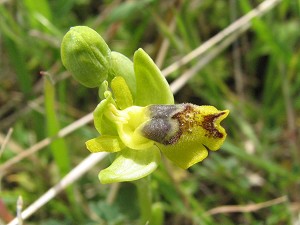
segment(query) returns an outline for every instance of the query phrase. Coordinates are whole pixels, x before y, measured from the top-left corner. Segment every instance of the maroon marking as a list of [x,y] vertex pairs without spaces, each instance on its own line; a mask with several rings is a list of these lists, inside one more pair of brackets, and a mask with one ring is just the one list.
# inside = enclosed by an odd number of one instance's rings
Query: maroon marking
[[[173,115],[171,118],[177,120],[179,129],[177,133],[164,143],[165,145],[174,144],[179,140],[184,131],[188,131],[191,126],[193,126],[192,122],[193,123],[197,122],[194,120],[193,120],[195,116],[196,111],[195,113],[193,106],[190,104],[185,104],[185,108],[181,111]],[[191,114],[192,116],[192,117],[190,116]]]
[[196,126],[200,126],[207,131],[205,135],[206,137],[213,138],[223,138],[224,136],[217,128],[216,130],[215,123],[216,119],[225,114],[225,112],[215,113],[217,114],[212,114],[204,116],[202,121],[200,121],[196,118],[196,116],[202,113],[199,111],[195,111],[195,107],[191,104],[184,104],[185,106],[183,110],[174,114],[171,118],[177,121],[179,129],[171,138],[162,142],[164,145],[168,145],[175,144],[180,138],[184,132],[192,132],[192,128]]
[[213,114],[204,116],[203,119],[201,126],[206,130],[209,132],[204,136],[210,137],[217,138],[223,138],[224,135],[216,129],[214,123],[217,118],[226,113],[224,112],[220,112],[222,113]]

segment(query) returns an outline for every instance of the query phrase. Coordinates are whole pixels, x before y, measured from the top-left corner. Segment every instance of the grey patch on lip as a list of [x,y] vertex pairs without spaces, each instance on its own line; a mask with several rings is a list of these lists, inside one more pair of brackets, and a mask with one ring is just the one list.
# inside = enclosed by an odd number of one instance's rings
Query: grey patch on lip
[[182,134],[181,128],[182,124],[176,115],[179,115],[194,105],[187,103],[186,104],[168,105],[150,105],[149,108],[150,120],[143,126],[142,131],[143,135],[147,138],[154,141],[162,144],[167,145],[175,144],[179,139]]
[[149,139],[155,141],[159,143],[164,143],[164,141],[168,135],[171,129],[171,125],[169,121],[166,119],[158,118],[150,120],[143,128],[142,131],[144,136]]
[[150,113],[150,117],[153,118],[170,118],[172,114],[174,114],[178,109],[179,108],[178,105],[152,105],[150,106],[149,107]]

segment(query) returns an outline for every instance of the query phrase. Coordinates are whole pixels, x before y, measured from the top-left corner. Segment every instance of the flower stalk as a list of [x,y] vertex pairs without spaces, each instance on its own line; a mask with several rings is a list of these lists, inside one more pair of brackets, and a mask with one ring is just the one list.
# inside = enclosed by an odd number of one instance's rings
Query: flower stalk
[[143,178],[138,180],[134,182],[136,185],[137,189],[138,197],[140,212],[140,224],[151,224],[152,204],[152,197],[151,182],[150,176]]

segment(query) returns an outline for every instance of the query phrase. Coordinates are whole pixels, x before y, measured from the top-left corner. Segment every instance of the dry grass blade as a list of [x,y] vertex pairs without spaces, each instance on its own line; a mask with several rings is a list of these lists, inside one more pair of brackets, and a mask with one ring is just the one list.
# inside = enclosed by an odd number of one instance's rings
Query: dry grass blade
[[283,196],[272,200],[260,203],[255,204],[241,205],[234,205],[222,206],[214,208],[208,211],[206,212],[211,215],[225,213],[247,212],[251,212],[255,211],[275,205],[287,202],[288,199],[287,196]]
[[[101,153],[92,154],[88,156],[78,165],[67,174],[60,182],[50,189],[38,199],[28,207],[21,213],[21,218],[24,220],[31,216],[34,213],[40,208],[52,199],[60,192],[66,188],[69,185],[74,182],[78,179],[89,170],[97,163],[103,159],[107,154],[108,153],[103,152]],[[18,225],[18,218],[14,218],[8,225]]]
[[281,2],[281,0],[267,0],[262,3],[256,8],[251,11],[244,16],[237,20],[229,26],[204,43],[194,50],[179,60],[169,66],[162,71],[165,77],[166,76],[167,76],[181,67],[196,58],[203,54],[226,38],[227,37],[233,33],[240,29],[244,26],[249,26],[252,19],[253,19],[264,14]]
[[46,138],[32,146],[15,157],[7,161],[7,162],[0,166],[0,173],[4,173],[6,169],[17,163],[23,159],[38,151],[47,146],[55,139],[64,137],[74,131],[88,123],[93,120],[93,113],[90,113],[76,121],[64,128],[59,131],[57,135],[50,137]]
[[240,29],[235,32],[235,33],[228,37],[217,46],[210,51],[202,58],[198,61],[196,65],[187,71],[169,85],[173,93],[177,93],[188,81],[190,79],[200,70],[219,54],[221,52],[232,43],[236,40],[239,35],[249,28],[249,26],[245,26]]
[[[18,110],[11,114],[6,117],[2,120],[0,125],[0,129],[5,129],[13,125],[13,124],[20,116],[28,113],[32,110],[32,106],[35,106],[40,104],[43,103],[43,96],[40,96],[33,100],[28,102],[28,104],[20,107],[19,106]],[[6,112],[8,111],[6,110],[11,110],[13,106],[15,106],[19,104],[21,104],[13,100],[13,105],[10,105],[10,103],[8,103],[4,106],[5,110],[2,111],[2,114]],[[17,101],[22,101],[20,100],[19,100]],[[1,111],[0,113],[1,115]]]
[[[167,54],[168,49],[170,45],[169,39],[165,37],[160,47],[160,49],[155,60],[155,62],[159,69],[162,66],[164,61]],[[169,27],[171,33],[173,33],[175,31],[176,27],[176,19],[173,17],[170,22],[168,27]]]
[[3,142],[0,149],[0,159],[1,157],[1,156],[10,138],[12,134],[13,130],[14,129],[10,128],[4,140],[3,141]]
[[18,200],[17,201],[17,215],[18,225],[22,225],[23,223],[23,219],[21,214],[22,212],[23,205],[23,201],[22,196],[19,196]]

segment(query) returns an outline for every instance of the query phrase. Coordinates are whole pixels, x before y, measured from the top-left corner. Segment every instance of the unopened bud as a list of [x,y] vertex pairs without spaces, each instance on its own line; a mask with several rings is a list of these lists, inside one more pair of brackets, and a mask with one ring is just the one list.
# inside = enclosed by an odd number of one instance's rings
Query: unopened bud
[[71,28],[64,37],[62,42],[61,49],[61,54],[63,65],[71,72],[75,79],[83,85],[91,88],[100,86],[103,81],[107,79],[111,61],[110,56],[111,52],[105,41],[102,38],[97,32],[90,28],[85,26],[77,26]]

